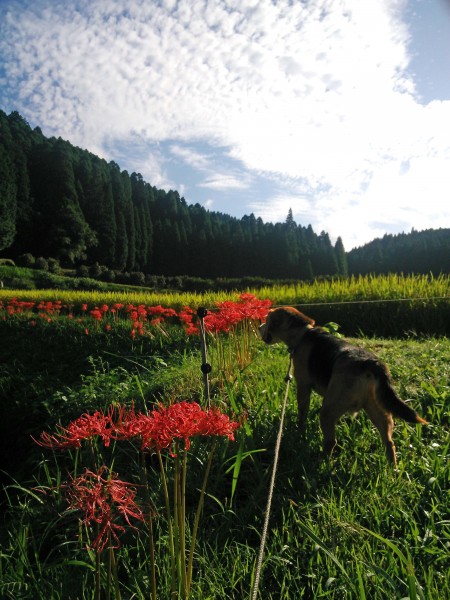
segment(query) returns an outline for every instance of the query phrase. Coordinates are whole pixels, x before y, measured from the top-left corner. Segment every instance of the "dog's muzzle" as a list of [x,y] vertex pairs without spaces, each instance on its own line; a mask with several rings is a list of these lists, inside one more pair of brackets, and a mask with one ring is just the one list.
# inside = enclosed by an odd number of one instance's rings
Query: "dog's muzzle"
[[266,322],[259,327],[259,332],[262,339],[265,343],[270,344],[272,341],[272,336],[269,331]]

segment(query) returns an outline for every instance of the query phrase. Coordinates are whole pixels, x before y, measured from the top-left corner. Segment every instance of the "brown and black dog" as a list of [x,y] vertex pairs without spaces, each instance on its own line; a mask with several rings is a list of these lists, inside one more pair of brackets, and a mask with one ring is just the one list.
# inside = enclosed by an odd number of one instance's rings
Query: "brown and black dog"
[[427,423],[409,406],[398,397],[393,388],[391,378],[387,366],[372,353],[364,349],[359,348],[331,334],[324,329],[315,326],[315,321],[292,307],[283,307],[270,310],[265,323],[260,328],[260,334],[264,342],[269,343],[284,342],[290,351],[294,367],[294,375],[297,386],[298,420],[300,428],[304,428],[310,402],[310,394],[313,389],[323,397],[323,404],[320,413],[320,422],[323,435],[323,446],[326,453],[331,454],[336,444],[335,430],[337,421],[347,412],[354,413],[364,409],[370,419],[380,432],[385,447],[387,458],[392,464],[396,465],[396,452],[392,437],[394,425],[392,416],[396,416],[410,423]]

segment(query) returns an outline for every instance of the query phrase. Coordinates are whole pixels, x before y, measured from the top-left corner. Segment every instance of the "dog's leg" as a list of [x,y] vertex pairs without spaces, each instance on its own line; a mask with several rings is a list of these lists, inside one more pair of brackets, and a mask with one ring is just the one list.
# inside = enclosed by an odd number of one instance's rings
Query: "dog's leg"
[[384,411],[375,404],[370,404],[365,407],[365,409],[370,419],[380,433],[384,445],[387,458],[390,463],[395,466],[396,464],[396,451],[392,436],[393,436],[394,423],[391,414]]
[[298,428],[301,434],[303,433],[306,427],[306,423],[310,405],[311,387],[312,386],[300,383],[299,385],[297,382],[297,393],[296,393],[298,409],[297,420]]
[[337,443],[335,431],[337,422],[342,415],[346,412],[338,403],[335,403],[330,399],[325,396],[323,405],[320,414],[320,423],[323,435],[323,448],[325,453],[330,456]]

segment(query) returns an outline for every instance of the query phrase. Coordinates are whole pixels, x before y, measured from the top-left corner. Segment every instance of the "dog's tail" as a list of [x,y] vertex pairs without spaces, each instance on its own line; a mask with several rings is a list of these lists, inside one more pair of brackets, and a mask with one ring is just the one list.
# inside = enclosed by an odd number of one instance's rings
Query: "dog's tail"
[[371,365],[371,369],[377,380],[378,384],[378,392],[377,397],[388,412],[389,411],[392,415],[400,418],[409,423],[414,423],[427,424],[428,422],[424,419],[412,408],[401,399],[399,397],[393,388],[388,370],[384,365],[378,362],[376,362]]

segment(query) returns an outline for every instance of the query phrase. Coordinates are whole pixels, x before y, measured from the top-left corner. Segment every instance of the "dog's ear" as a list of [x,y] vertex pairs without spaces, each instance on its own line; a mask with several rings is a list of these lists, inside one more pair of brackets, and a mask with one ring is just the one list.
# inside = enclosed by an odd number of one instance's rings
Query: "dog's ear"
[[289,307],[289,326],[294,328],[297,327],[304,327],[308,325],[313,327],[315,324],[315,320],[314,320],[296,309]]
[[270,310],[268,316],[268,320],[271,326],[275,328],[283,326],[290,328],[302,328],[308,325],[314,326],[315,322],[314,320],[292,307],[281,307]]

